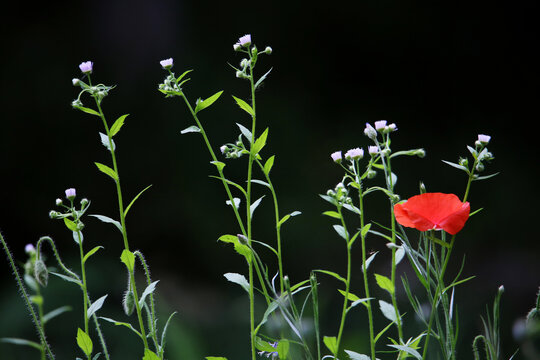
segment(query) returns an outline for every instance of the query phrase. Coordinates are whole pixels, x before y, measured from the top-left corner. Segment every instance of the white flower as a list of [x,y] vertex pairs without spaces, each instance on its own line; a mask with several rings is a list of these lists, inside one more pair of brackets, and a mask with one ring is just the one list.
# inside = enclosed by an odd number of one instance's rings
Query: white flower
[[479,142],[484,145],[487,145],[489,142],[491,138],[491,137],[487,135],[479,134],[478,137],[478,142]]
[[76,192],[75,188],[70,188],[65,190],[65,194],[67,199],[72,200],[76,197]]
[[27,254],[31,254],[31,253],[35,252],[35,247],[31,244],[27,244],[25,247],[25,251]]
[[388,129],[388,132],[392,132],[397,131],[397,125],[394,123],[392,123],[385,128]]
[[337,151],[331,154],[331,156],[332,160],[337,163],[341,162],[342,158],[342,154],[341,151]]
[[85,62],[82,62],[79,66],[80,69],[82,73],[88,74],[92,73],[93,67],[93,62],[89,61]]
[[173,64],[173,58],[167,58],[169,59],[165,59],[161,61],[160,60],[160,64],[163,68],[164,69],[168,69],[172,68]]
[[377,154],[378,154],[379,151],[377,146],[369,146],[368,149],[368,153],[373,156]]
[[55,202],[57,206],[61,205],[62,204],[62,200],[59,198],[57,198]]
[[355,149],[351,149],[346,152],[345,157],[348,160],[358,160],[364,157],[364,150],[360,148],[353,148]]
[[221,153],[224,154],[225,154],[226,149],[227,151],[227,147],[226,145],[222,145],[220,148]]
[[386,126],[387,122],[386,120],[375,121],[375,129],[378,131],[383,131]]
[[249,34],[243,35],[245,36],[240,37],[238,43],[240,46],[247,47],[251,44],[251,35]]

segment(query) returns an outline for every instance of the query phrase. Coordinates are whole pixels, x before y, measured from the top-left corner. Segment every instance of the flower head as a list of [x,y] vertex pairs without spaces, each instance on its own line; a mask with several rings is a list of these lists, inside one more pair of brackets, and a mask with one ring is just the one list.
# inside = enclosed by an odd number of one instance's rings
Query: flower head
[[82,73],[87,74],[88,74],[92,73],[93,67],[93,62],[89,61],[85,62],[82,62],[79,66],[80,69]]
[[489,142],[491,138],[491,137],[487,135],[479,134],[478,137],[478,142],[484,145],[487,145]]
[[469,217],[470,210],[470,206],[469,202],[461,202],[457,196],[453,194],[435,193],[424,193],[424,194],[413,196],[405,202],[394,205],[394,210],[396,219],[402,226],[415,228],[420,231],[435,230],[444,230],[450,234],[454,235],[462,229]]
[[368,149],[368,153],[372,156],[374,156],[379,153],[378,147],[376,146],[369,146]]
[[35,252],[35,247],[31,244],[27,244],[25,247],[25,252],[28,254],[30,254]]
[[68,188],[70,189],[66,189],[65,192],[66,198],[69,200],[73,200],[76,196],[76,192],[75,188]]
[[237,44],[243,47],[248,47],[251,43],[251,35],[249,34],[243,35],[245,36],[240,37]]
[[337,163],[341,162],[342,158],[342,155],[341,151],[336,151],[330,155],[333,161]]
[[383,131],[385,129],[387,122],[386,120],[375,121],[375,129],[378,131]]
[[173,58],[169,58],[160,61],[160,65],[164,68],[162,69],[168,69],[172,68],[173,64]]
[[358,160],[364,157],[364,150],[360,148],[353,148],[355,149],[351,149],[346,152],[345,157],[348,160]]

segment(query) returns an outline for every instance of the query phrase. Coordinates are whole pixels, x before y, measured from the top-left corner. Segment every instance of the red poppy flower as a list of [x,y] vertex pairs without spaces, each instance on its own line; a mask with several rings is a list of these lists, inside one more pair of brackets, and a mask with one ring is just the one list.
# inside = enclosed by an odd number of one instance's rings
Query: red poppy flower
[[394,211],[396,219],[400,224],[406,227],[413,227],[420,231],[435,230],[444,230],[450,234],[454,235],[460,231],[469,217],[470,210],[470,206],[469,202],[461,202],[459,198],[454,194],[434,193],[424,193],[424,194],[413,196],[406,202],[394,205]]

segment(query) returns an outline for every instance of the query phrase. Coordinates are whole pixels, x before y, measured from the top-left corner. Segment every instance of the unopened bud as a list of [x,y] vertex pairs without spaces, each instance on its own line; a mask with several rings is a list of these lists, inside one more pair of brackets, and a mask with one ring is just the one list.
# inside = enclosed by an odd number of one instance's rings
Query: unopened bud
[[135,297],[133,291],[129,290],[124,293],[123,301],[122,299],[122,304],[124,312],[127,316],[129,316],[134,312],[135,308]]
[[264,51],[265,54],[270,55],[272,52],[272,48],[269,46],[267,46]]
[[244,245],[248,245],[249,243],[248,238],[242,234],[237,234],[237,236],[239,240],[240,243]]
[[478,172],[482,172],[485,168],[483,164],[482,163],[478,163],[476,166],[476,171]]
[[72,81],[73,86],[78,86],[80,82],[81,81],[77,78],[73,78]]
[[56,219],[60,214],[57,212],[53,210],[52,209],[49,213],[49,217],[52,219]]
[[62,204],[62,200],[59,198],[57,198],[55,202],[57,206],[63,205]]
[[36,280],[41,286],[46,287],[48,282],[48,271],[46,267],[46,266],[42,260],[37,260],[34,265],[34,276]]
[[81,199],[81,202],[80,202],[83,207],[87,205],[89,202],[90,201],[86,198]]
[[376,171],[372,170],[369,170],[367,174],[367,178],[369,179],[373,179],[376,175]]
[[368,123],[366,123],[366,127],[364,130],[364,134],[368,137],[373,140],[375,140],[377,136],[377,133],[375,129]]
[[417,156],[421,158],[424,158],[426,154],[425,150],[423,149],[418,149],[416,150],[415,150],[414,154]]
[[422,182],[421,181],[419,186],[420,192],[420,194],[423,194],[427,192],[425,184]]

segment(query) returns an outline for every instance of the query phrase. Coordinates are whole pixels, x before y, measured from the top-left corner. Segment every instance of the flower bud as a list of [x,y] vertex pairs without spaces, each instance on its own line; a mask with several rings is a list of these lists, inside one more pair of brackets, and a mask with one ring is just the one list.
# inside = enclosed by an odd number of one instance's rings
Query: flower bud
[[25,253],[30,254],[36,253],[35,252],[35,247],[31,244],[27,244],[25,247]]
[[485,169],[484,165],[480,162],[476,165],[476,170],[477,172],[481,172]]
[[62,204],[62,200],[59,198],[57,198],[55,202],[57,206],[63,205]]
[[49,213],[49,217],[52,219],[55,219],[61,214],[53,210],[52,209]]
[[333,161],[337,163],[340,163],[342,160],[342,155],[341,151],[336,151],[330,155]]
[[249,34],[247,34],[239,38],[238,44],[243,47],[249,47],[249,46],[251,43],[251,35]]
[[267,46],[264,51],[265,54],[270,55],[272,52],[272,48],[269,46]]
[[366,123],[366,127],[364,130],[364,134],[369,138],[373,140],[375,140],[377,136],[377,133],[375,129],[368,123]]
[[368,153],[372,156],[373,156],[377,155],[379,151],[377,146],[369,146],[368,149]]
[[353,148],[355,149],[351,149],[346,152],[345,157],[348,160],[359,160],[363,158],[364,154],[364,150],[360,148]]
[[418,149],[414,151],[414,154],[419,157],[422,158],[424,158],[426,154],[425,150],[423,149]]
[[367,174],[367,178],[369,179],[373,179],[376,175],[377,174],[375,170],[369,170]]
[[224,145],[220,147],[220,150],[222,154],[226,154],[225,153],[227,149],[227,147],[228,146]]
[[385,120],[375,121],[375,129],[378,131],[382,132],[384,131],[387,124],[387,121]]
[[237,236],[239,240],[240,243],[244,245],[248,245],[249,243],[248,238],[242,234],[237,234]]
[[83,198],[80,203],[82,207],[83,205],[83,207],[86,206],[89,202],[89,200],[87,198]]
[[73,78],[72,81],[73,86],[78,86],[80,82],[81,81],[77,78]]
[[66,198],[71,201],[76,197],[76,192],[75,188],[68,188],[70,189],[66,189],[65,192]]
[[83,106],[82,102],[78,99],[74,100],[73,100],[71,104],[73,108],[74,107],[79,107]]
[[468,167],[468,159],[464,158],[460,158],[459,161],[459,165],[466,167]]
[[233,47],[234,51],[239,51],[241,47],[240,46],[239,44],[234,44]]
[[135,308],[135,297],[133,291],[129,290],[124,293],[124,294],[122,302],[122,306],[125,314],[129,316],[134,312]]
[[491,137],[487,135],[479,134],[478,137],[478,142],[483,145],[487,145],[489,142],[491,138]]
[[427,192],[427,190],[425,184],[422,182],[421,181],[419,186],[420,194],[423,194]]
[[37,260],[34,265],[34,276],[36,280],[41,286],[46,287],[48,282],[48,271],[43,261],[41,260]]

